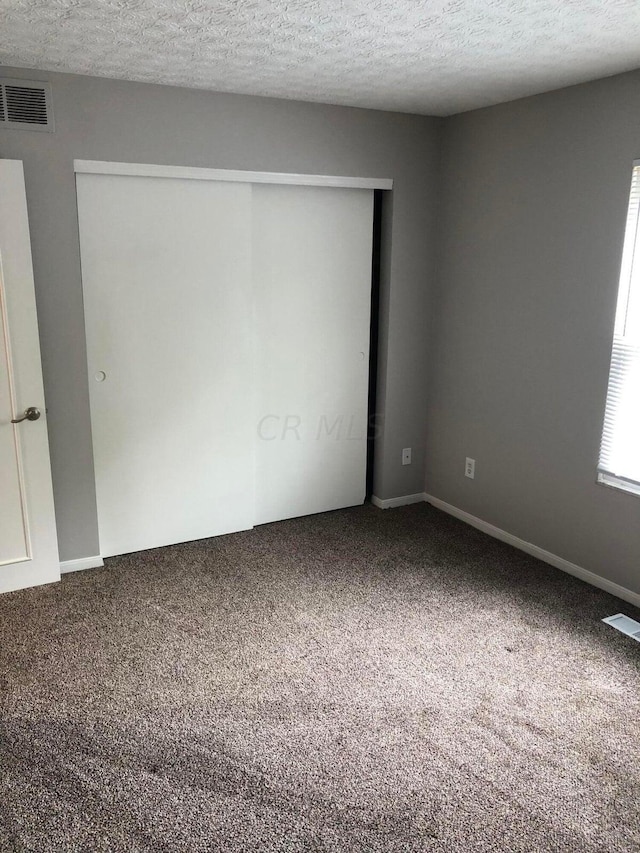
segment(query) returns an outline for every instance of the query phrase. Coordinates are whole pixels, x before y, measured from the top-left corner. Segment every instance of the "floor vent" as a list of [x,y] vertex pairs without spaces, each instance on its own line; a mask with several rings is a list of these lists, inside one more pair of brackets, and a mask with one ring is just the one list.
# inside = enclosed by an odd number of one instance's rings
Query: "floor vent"
[[617,614],[601,620],[624,634],[640,642],[640,623],[633,619],[622,614]]
[[54,130],[51,91],[49,83],[28,80],[19,80],[0,78],[0,127],[50,132]]

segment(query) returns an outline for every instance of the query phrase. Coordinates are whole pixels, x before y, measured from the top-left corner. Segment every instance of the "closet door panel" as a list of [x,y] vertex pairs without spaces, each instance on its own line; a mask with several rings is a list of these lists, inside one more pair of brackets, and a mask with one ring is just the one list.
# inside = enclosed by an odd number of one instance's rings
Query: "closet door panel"
[[254,520],[255,430],[251,265],[251,185],[238,183],[110,175],[78,174],[77,181],[82,270],[85,307],[92,427],[101,552],[107,556],[251,528]]
[[253,185],[253,273],[255,300],[257,369],[256,524],[359,504],[365,499],[373,201],[373,191],[363,190],[291,186]]

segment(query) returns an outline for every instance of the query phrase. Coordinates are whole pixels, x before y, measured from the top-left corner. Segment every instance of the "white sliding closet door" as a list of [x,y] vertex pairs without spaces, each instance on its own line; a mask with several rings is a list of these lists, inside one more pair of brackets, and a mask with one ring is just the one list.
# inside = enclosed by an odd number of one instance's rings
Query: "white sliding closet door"
[[365,499],[366,471],[373,197],[372,190],[299,186],[253,185],[253,268],[256,318],[257,374],[256,524],[359,504]]
[[254,520],[255,432],[251,286],[251,184],[241,183],[111,175],[77,174],[81,254],[86,321],[92,425],[101,551],[106,556],[251,528]]

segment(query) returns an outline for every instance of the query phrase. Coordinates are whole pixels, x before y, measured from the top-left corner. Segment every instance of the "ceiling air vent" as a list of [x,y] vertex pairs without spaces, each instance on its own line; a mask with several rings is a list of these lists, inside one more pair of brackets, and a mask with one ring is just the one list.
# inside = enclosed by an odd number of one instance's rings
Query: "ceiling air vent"
[[50,132],[54,130],[51,91],[49,83],[28,80],[19,80],[0,78],[0,127]]

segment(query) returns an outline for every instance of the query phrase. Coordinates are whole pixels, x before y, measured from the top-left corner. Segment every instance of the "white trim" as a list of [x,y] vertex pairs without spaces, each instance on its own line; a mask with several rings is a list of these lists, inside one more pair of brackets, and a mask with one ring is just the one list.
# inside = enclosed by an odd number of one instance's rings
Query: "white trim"
[[630,480],[613,475],[603,471],[599,471],[597,478],[598,483],[607,487],[614,488],[640,497],[640,484]]
[[[8,565],[31,560],[33,556],[26,496],[26,487],[23,460],[23,453],[20,441],[21,428],[13,419],[13,445],[18,484],[25,556],[20,558],[0,562],[0,566]],[[4,339],[4,355],[7,372],[8,395],[11,411],[12,419],[18,418],[23,413],[18,411],[16,404],[14,360],[12,353],[8,316],[8,297],[6,291],[1,256],[0,258],[0,325]]]
[[426,502],[499,540],[512,546],[557,568],[640,608],[640,594],[630,590],[530,543],[517,537],[435,497],[425,494]]
[[146,164],[82,160],[74,160],[74,173],[106,174],[128,176],[180,178],[185,179],[258,183],[347,188],[392,190],[394,180],[385,178],[375,178],[262,172]]
[[381,499],[374,495],[371,498],[371,502],[377,507],[381,509],[388,509],[423,502],[427,499],[425,493],[417,493],[415,494],[408,495],[387,499]]
[[61,574],[69,573],[87,569],[98,568],[104,565],[102,557],[99,555],[94,556],[65,561],[60,563],[60,570]]

